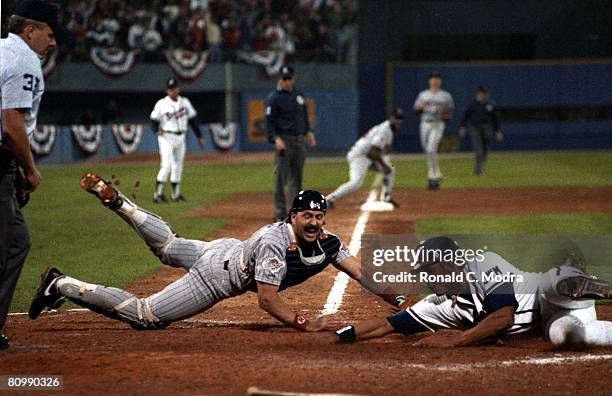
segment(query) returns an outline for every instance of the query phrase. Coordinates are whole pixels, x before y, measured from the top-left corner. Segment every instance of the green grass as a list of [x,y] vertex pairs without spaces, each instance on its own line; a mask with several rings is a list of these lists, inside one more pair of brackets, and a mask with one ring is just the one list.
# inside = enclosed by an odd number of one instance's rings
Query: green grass
[[[228,195],[241,192],[272,192],[273,168],[271,163],[219,164],[191,163],[186,165],[181,192],[190,200],[186,203],[153,206],[151,201],[158,165],[110,165],[90,164],[42,167],[44,181],[24,211],[31,233],[33,245],[20,279],[11,311],[25,311],[37,284],[40,272],[48,265],[55,265],[67,273],[91,282],[123,287],[134,280],[149,274],[159,267],[159,262],[122,220],[100,205],[98,201],[81,190],[78,185],[79,176],[88,169],[108,178],[113,174],[122,181],[120,187],[127,196],[135,195],[138,202],[147,209],[151,209],[168,221],[182,237],[201,239],[223,226],[225,219],[189,219],[184,216],[191,209],[214,202]],[[562,152],[518,154],[494,154],[487,165],[486,176],[477,178],[471,175],[473,161],[471,157],[443,158],[441,164],[445,177],[443,188],[546,186],[612,186],[612,156],[610,152],[590,152]],[[342,157],[334,160],[308,160],[304,177],[304,186],[329,191],[348,179],[348,165]],[[395,160],[398,188],[423,188],[426,174],[424,158]],[[519,232],[525,227],[525,232],[546,228],[528,221],[511,225]],[[581,227],[580,232],[591,229],[588,220],[584,220]],[[273,209],[270,201],[270,207],[261,209],[269,212],[272,219]],[[436,227],[444,228],[443,224],[432,224]],[[609,233],[609,223],[604,233]],[[555,227],[562,227],[563,220]]]
[[592,274],[608,279],[612,279],[612,215],[603,214],[552,214],[439,218],[421,219],[417,221],[417,230],[419,234],[425,236],[445,234],[453,236],[463,248],[480,249],[486,246],[487,250],[495,251],[519,268],[528,271],[542,271],[562,264],[570,252],[585,259],[588,271]]

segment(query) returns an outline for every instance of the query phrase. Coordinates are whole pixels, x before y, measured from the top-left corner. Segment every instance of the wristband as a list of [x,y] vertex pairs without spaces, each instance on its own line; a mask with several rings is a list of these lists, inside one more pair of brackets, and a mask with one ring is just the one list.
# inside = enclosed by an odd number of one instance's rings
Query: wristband
[[293,321],[293,327],[298,330],[302,331],[306,331],[307,328],[309,324],[309,321],[302,315],[296,314]]
[[351,325],[348,326],[343,328],[336,331],[336,334],[339,338],[339,342],[342,343],[351,343],[355,342],[357,338],[355,330],[355,328]]
[[394,298],[395,303],[396,307],[398,307],[399,308],[402,304],[406,302],[406,299],[404,295],[399,295]]

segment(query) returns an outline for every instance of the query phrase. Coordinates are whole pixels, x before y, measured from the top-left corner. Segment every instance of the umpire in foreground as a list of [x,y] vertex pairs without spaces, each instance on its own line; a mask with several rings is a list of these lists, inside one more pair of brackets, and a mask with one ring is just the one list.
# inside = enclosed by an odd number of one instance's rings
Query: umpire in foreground
[[287,213],[286,206],[285,187],[289,180],[289,196],[294,197],[302,188],[302,180],[305,157],[304,140],[311,147],[316,146],[316,139],[309,122],[308,112],[305,99],[302,93],[294,87],[294,69],[290,66],[283,66],[281,71],[276,90],[269,94],[266,100],[266,128],[269,142],[275,145],[275,221],[283,221]]
[[[31,245],[28,229],[20,209],[27,201],[28,195],[35,190],[42,180],[41,175],[35,164],[30,150],[29,137],[36,127],[36,119],[44,88],[44,80],[42,75],[40,58],[46,56],[48,48],[55,45],[55,35],[66,32],[58,26],[58,7],[40,0],[24,0],[19,3],[14,13],[9,20],[9,34],[7,38],[0,40],[0,101],[1,105],[0,128],[0,332],[4,326],[18,279]],[[9,342],[6,336],[0,333],[0,349],[8,348]]]
[[484,163],[488,153],[491,130],[495,131],[495,136],[497,141],[503,141],[503,135],[500,130],[497,110],[494,105],[490,100],[488,91],[486,87],[480,85],[476,96],[465,110],[460,126],[459,133],[460,138],[465,138],[466,127],[469,123],[469,129],[474,149],[475,157],[475,163],[474,174],[478,176],[482,175],[484,170]]

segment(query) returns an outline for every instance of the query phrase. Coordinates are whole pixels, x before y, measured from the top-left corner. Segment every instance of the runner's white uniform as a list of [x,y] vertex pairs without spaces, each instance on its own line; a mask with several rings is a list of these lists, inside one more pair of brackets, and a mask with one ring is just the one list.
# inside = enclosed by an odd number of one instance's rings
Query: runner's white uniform
[[468,274],[474,282],[470,282],[470,294],[457,297],[455,303],[450,297],[431,294],[406,310],[419,324],[432,331],[443,329],[469,329],[490,314],[486,308],[488,297],[496,295],[500,296],[508,292],[508,283],[503,280],[488,279],[492,276],[514,275],[512,285],[518,305],[515,310],[514,324],[503,333],[510,334],[541,330],[543,335],[557,345],[564,344],[568,339],[580,341],[593,346],[612,346],[612,322],[596,320],[595,304],[593,300],[577,300],[559,295],[556,291],[556,284],[567,277],[584,276],[583,272],[573,267],[567,266],[556,267],[544,273],[533,273],[521,271],[497,254],[492,252],[485,252],[483,262],[471,261],[464,266],[464,274]]
[[[333,192],[325,198],[332,201],[345,196],[359,189],[363,183],[367,172],[374,162],[377,170],[382,171],[380,164],[376,163],[367,156],[373,146],[385,152],[390,151],[393,143],[394,133],[388,120],[387,120],[373,127],[354,144],[347,154],[347,160],[349,164],[349,181],[341,185]],[[382,201],[390,199],[394,181],[395,171],[391,164],[389,155],[385,154],[382,158],[385,163],[393,170],[390,173],[384,176],[381,197]]]

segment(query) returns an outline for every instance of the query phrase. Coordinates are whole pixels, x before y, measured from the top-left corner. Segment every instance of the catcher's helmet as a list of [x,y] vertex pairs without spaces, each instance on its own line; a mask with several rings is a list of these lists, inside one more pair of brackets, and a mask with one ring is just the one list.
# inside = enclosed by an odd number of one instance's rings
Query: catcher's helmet
[[452,238],[445,236],[436,236],[423,240],[416,246],[415,251],[421,250],[420,259],[413,267],[413,271],[423,268],[423,267],[442,262],[442,255],[447,253],[449,250],[453,252],[452,257],[455,257],[455,252],[459,250],[460,248],[457,242]]
[[307,210],[314,210],[326,212],[327,208],[327,203],[325,198],[320,192],[313,190],[304,190],[299,192],[293,200],[293,204],[290,212],[297,212]]

